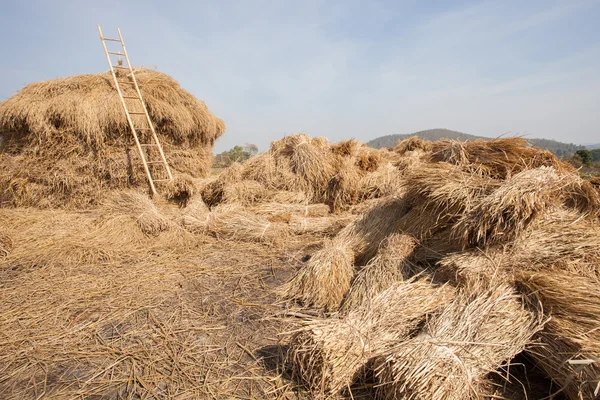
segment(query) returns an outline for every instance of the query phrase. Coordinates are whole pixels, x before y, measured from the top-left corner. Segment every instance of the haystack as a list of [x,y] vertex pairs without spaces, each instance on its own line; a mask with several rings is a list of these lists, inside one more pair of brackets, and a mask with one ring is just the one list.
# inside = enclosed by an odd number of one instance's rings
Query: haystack
[[[134,187],[147,188],[145,175],[116,90],[110,73],[83,75],[30,84],[15,95],[0,104],[0,133],[4,137],[0,153],[0,203],[4,205],[20,205],[85,207],[97,204],[108,189]],[[168,160],[176,172],[184,172],[195,177],[204,175],[209,171],[213,143],[225,130],[223,122],[209,111],[205,104],[181,88],[175,80],[162,73],[139,68],[136,72],[136,78]],[[143,115],[132,115],[137,127],[146,127]],[[141,105],[135,100],[127,99],[131,111],[141,111]],[[157,161],[155,151],[149,151],[149,158]],[[149,138],[141,138],[146,143],[150,143]],[[130,79],[126,75],[119,79]]]
[[403,340],[422,322],[426,315],[447,304],[452,299],[453,291],[449,286],[440,287],[432,285],[426,280],[415,280],[403,282],[398,282],[379,294],[369,303],[361,306],[343,318],[337,317],[304,321],[299,329],[292,334],[289,356],[295,374],[306,384],[314,397],[332,395],[347,387],[354,381],[370,359],[385,352],[390,344]]
[[485,397],[487,385],[486,376],[524,350],[534,336],[543,326],[543,320],[527,309],[522,300],[508,285],[493,285],[484,292],[467,290],[461,292],[452,303],[426,322],[425,327],[417,337],[400,343],[386,355],[379,358],[376,362],[378,389],[381,398],[390,399],[429,399],[434,400],[476,399]]

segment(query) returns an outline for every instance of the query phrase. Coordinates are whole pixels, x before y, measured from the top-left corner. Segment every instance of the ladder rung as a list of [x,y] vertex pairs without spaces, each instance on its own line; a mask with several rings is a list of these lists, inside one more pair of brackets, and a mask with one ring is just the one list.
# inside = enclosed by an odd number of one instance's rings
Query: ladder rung
[[136,115],[144,115],[147,113],[143,112],[129,112],[129,114]]
[[145,147],[158,146],[155,144],[140,144],[140,146]]
[[155,164],[164,164],[164,162],[162,161],[147,161],[146,164],[150,164],[148,165]]
[[120,66],[116,66],[112,65],[112,67],[118,69],[122,69],[129,70],[129,68],[127,67]]
[[119,39],[108,38],[102,37],[102,40],[109,41],[121,42],[121,40]]
[[125,56],[125,54],[120,52],[114,52],[108,51],[109,54],[117,55],[121,56]]
[[153,179],[154,182],[169,181],[171,181],[171,179]]
[[134,82],[132,81],[127,81],[117,80],[118,83],[123,83],[134,84]]
[[139,96],[122,96],[123,98],[128,99],[140,99]]

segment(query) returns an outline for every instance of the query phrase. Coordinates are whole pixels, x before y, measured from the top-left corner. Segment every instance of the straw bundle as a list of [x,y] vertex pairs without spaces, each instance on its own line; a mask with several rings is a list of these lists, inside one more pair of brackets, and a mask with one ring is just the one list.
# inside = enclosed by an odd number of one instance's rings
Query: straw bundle
[[201,198],[196,198],[191,200],[182,211],[182,216],[190,216],[198,218],[210,212],[208,207]]
[[347,225],[330,241],[325,241],[325,247],[313,255],[309,262],[288,282],[282,287],[282,293],[286,298],[296,300],[308,306],[323,308],[327,310],[337,310],[343,298],[349,289],[351,281],[354,275],[354,263],[360,265],[369,261],[376,252],[382,240],[394,232],[397,220],[406,212],[406,205],[403,199],[395,198],[382,199],[356,221]]
[[295,300],[307,306],[312,306],[329,310],[337,310],[344,296],[350,287],[351,280],[354,273],[353,253],[350,247],[345,243],[329,239],[324,241],[323,248],[313,254],[307,264],[302,267],[294,277],[281,288],[281,293],[285,298]]
[[409,261],[409,257],[416,245],[415,239],[411,236],[398,233],[394,233],[388,237],[381,243],[380,248],[376,256],[372,259],[358,272],[353,281],[350,289],[344,300],[340,311],[346,313],[351,310],[371,301],[376,295],[385,290],[396,282],[408,279],[416,273],[416,267]]
[[423,330],[417,337],[401,343],[387,354],[377,360],[377,379],[379,383],[378,391],[381,397],[387,399],[458,399],[481,398],[486,387],[486,375],[510,360],[529,344],[533,335],[543,327],[542,320],[526,309],[520,297],[508,286],[500,285],[483,292],[463,292],[437,315],[427,321]]
[[359,168],[360,171],[367,173],[371,172],[375,172],[380,166],[382,162],[382,157],[379,151],[369,148],[365,147],[361,149],[356,157],[355,165]]
[[131,191],[114,192],[105,202],[103,210],[110,216],[119,215],[125,215],[134,219],[141,230],[146,234],[151,235],[155,235],[168,229],[170,225],[167,219],[160,213],[156,207],[148,197],[139,193]]
[[211,234],[219,238],[242,241],[253,242],[261,242],[271,244],[278,244],[284,242],[288,236],[288,229],[287,224],[280,222],[271,222],[267,219],[245,211],[241,208],[237,206],[220,206],[207,214],[200,217],[184,216],[182,221],[186,229],[196,233]]
[[290,156],[290,164],[293,172],[301,179],[300,183],[311,195],[313,201],[320,202],[324,197],[327,186],[330,179],[334,174],[334,165],[333,158],[327,150],[313,145],[308,139],[304,141],[299,141],[294,144],[293,152]]
[[254,180],[262,183],[269,187],[275,171],[276,165],[275,159],[271,153],[265,152],[249,158],[244,164],[244,167],[241,178],[247,180]]
[[291,215],[288,222],[291,231],[296,234],[315,234],[331,236],[335,235],[346,226],[357,218],[353,215],[347,216],[336,216],[314,217],[305,218],[295,215]]
[[185,207],[190,198],[195,194],[196,190],[193,180],[189,175],[176,175],[173,180],[168,183],[166,195],[167,199],[175,202],[179,204],[180,206]]
[[271,215],[275,214],[288,213],[292,215],[308,217],[325,217],[329,215],[329,208],[327,205],[318,203],[306,205],[298,204],[265,203],[260,203],[247,208],[248,210],[259,215]]
[[525,230],[537,217],[551,208],[557,201],[560,189],[564,185],[563,180],[552,167],[543,167],[520,172],[510,178],[492,193],[483,199],[459,220],[454,228],[454,232],[465,244],[480,245],[511,240]]
[[365,146],[364,144],[354,139],[350,139],[348,140],[342,141],[332,145],[330,147],[332,153],[343,158],[347,158],[354,159],[358,157],[361,151]]
[[347,209],[349,205],[357,203],[361,177],[360,170],[355,167],[353,160],[349,159],[338,159],[337,173],[328,181],[325,196],[332,212],[336,213]]
[[[577,265],[581,275],[587,270],[590,277],[596,276],[597,265],[600,261],[600,229],[594,221],[583,219],[578,213],[571,211],[558,210],[537,221],[529,232],[524,236],[506,246],[510,252],[513,263],[518,263],[521,267],[533,271],[539,271],[545,269],[550,265],[559,262],[569,269],[571,265]],[[587,266],[584,270],[583,266]]]
[[[30,205],[85,207],[97,205],[108,188],[146,187],[146,179],[139,156],[134,148],[125,114],[109,73],[94,75],[84,75],[30,84],[0,105],[0,133],[3,137],[3,160],[0,172],[0,202],[16,205],[20,203]],[[206,105],[181,88],[173,79],[162,73],[141,69],[136,72],[136,78],[168,161],[173,160],[174,170],[180,159],[188,159],[183,164],[193,167],[182,172],[197,176],[209,171],[213,143],[224,131],[224,123],[208,111]],[[4,192],[15,177],[24,180],[29,196],[25,198]],[[142,115],[133,115],[136,126],[144,127],[146,123]],[[140,105],[128,100],[130,111],[141,111]]]
[[417,136],[413,136],[406,139],[400,140],[392,149],[392,151],[400,155],[404,155],[406,152],[410,151],[421,150],[425,152],[428,152],[432,150],[432,142],[427,140],[422,139]]
[[380,199],[373,204],[353,223],[344,228],[335,238],[335,242],[346,243],[352,250],[355,257],[355,261],[357,265],[365,265],[376,253],[381,242],[387,237],[397,231],[398,222],[407,212],[409,208],[405,199],[400,197],[392,196]]
[[402,187],[402,175],[399,169],[388,162],[379,166],[379,168],[373,172],[365,175],[361,178],[358,184],[358,200],[361,202],[370,199],[379,198],[390,195],[401,193]]
[[385,352],[389,345],[405,339],[423,320],[425,316],[448,303],[454,292],[448,287],[435,287],[425,280],[396,283],[374,298],[372,302],[354,310],[344,318],[337,317],[304,321],[299,329],[292,334],[289,356],[294,373],[308,386],[313,397],[334,395],[350,385],[354,381],[360,378],[360,372],[371,358]]
[[216,206],[222,202],[224,190],[226,186],[240,181],[244,168],[242,164],[235,162],[229,167],[222,171],[216,179],[203,186],[200,191],[203,201],[210,207]]
[[599,281],[580,277],[556,267],[540,273],[527,272],[520,274],[518,278],[520,285],[543,305],[544,312],[550,315],[550,320],[538,337],[541,345],[532,349],[529,353],[548,375],[561,387],[563,392],[571,399],[596,399],[600,391],[600,332],[598,328],[598,317],[600,313],[600,296]]
[[[270,192],[267,196],[267,201],[274,203],[296,204],[299,205],[306,205],[310,202],[307,196],[304,192],[298,191],[291,191],[279,190]],[[329,212],[329,207],[327,207],[327,208]]]
[[221,202],[229,204],[233,203],[245,206],[260,202],[269,196],[269,192],[261,183],[254,181],[243,180],[238,182],[228,183],[222,187],[222,193]]
[[437,164],[426,164],[410,171],[407,176],[406,185],[408,189],[407,196],[412,197],[415,204],[420,204],[429,209],[441,219],[452,219],[458,217],[478,204],[480,199],[491,192],[499,183],[479,174],[464,172],[458,167],[445,163]]
[[482,139],[464,142],[444,139],[433,143],[431,157],[432,161],[443,161],[457,165],[471,171],[477,171],[494,178],[505,179],[526,169],[537,168],[543,166],[551,166],[560,172],[573,170],[573,168],[562,162],[550,152],[529,146],[524,138],[510,138],[486,140]]

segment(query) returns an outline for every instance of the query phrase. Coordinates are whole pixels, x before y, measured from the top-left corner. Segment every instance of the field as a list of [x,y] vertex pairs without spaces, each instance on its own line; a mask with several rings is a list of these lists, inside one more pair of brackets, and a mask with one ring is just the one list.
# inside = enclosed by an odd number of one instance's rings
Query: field
[[[132,148],[128,126],[108,74],[88,75],[30,84],[0,105],[0,352],[0,399],[310,399],[314,398],[385,399],[594,399],[600,393],[600,227],[600,194],[596,181],[582,178],[579,170],[520,138],[462,141],[406,138],[390,148],[373,149],[354,139],[331,144],[326,138],[295,134],[272,142],[268,151],[218,171],[210,170],[213,145],[226,125],[168,75],[136,68],[147,109],[176,178],[158,183],[158,194],[151,199],[139,154]],[[145,157],[156,161],[157,149],[148,148]]]
[[293,135],[272,143],[271,150],[205,179],[180,178],[163,190],[167,197],[151,199],[141,191],[117,189],[105,194],[98,206],[82,209],[0,207],[0,397],[7,399],[42,398],[70,399],[303,398],[415,398],[424,399],[489,398],[593,398],[597,390],[600,341],[596,329],[600,307],[598,279],[600,195],[577,172],[548,153],[530,147],[521,139],[474,142],[404,140],[392,149],[375,151],[354,140],[334,144],[304,135]]

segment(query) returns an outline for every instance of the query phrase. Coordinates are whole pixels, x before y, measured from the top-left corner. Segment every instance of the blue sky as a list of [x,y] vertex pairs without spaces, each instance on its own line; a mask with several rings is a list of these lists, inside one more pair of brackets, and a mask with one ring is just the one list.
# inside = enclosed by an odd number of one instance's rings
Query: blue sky
[[0,7],[0,34],[3,38],[0,72],[0,100],[6,99],[27,83],[77,74],[102,72],[108,69],[95,26],[100,22],[106,36],[114,37],[120,26],[133,64],[153,67],[174,77],[186,89],[205,102],[214,113],[224,119],[229,129],[216,145],[217,152],[237,144],[254,143],[264,150],[270,141],[295,132],[327,137],[333,141],[351,137],[365,141],[381,135],[442,127],[485,136],[516,134],[579,143],[600,143],[600,0],[457,1],[415,0],[380,1],[336,0],[272,1],[260,0],[184,1],[56,0],[52,1],[2,0]]

